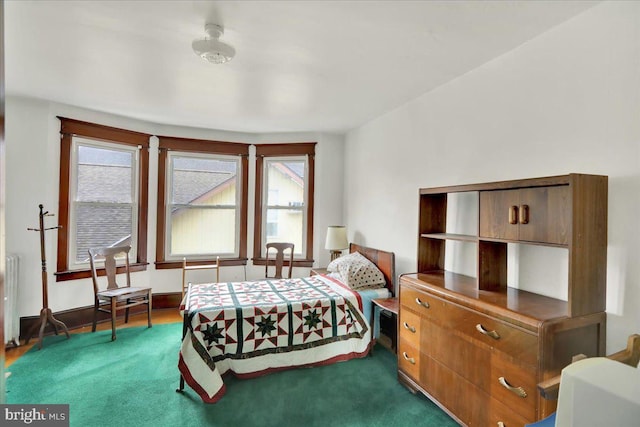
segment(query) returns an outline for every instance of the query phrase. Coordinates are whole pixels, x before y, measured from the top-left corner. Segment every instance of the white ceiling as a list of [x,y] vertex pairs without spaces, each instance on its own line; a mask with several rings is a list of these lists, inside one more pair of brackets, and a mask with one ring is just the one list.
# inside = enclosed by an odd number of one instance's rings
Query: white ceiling
[[[168,1],[39,1],[5,0],[6,94],[40,98],[159,123],[248,132],[276,132],[309,131],[343,132],[360,125],[511,50],[592,6],[594,2],[568,1]],[[191,41],[204,36],[204,23],[210,21],[224,25],[222,40],[236,47],[236,57],[225,65],[208,64],[191,51]]]

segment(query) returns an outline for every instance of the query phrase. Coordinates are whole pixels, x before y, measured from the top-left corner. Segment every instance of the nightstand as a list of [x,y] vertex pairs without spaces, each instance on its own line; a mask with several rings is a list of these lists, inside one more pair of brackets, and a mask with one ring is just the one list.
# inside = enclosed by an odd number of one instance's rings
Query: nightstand
[[[395,321],[397,325],[397,318],[399,311],[399,300],[395,297],[390,298],[385,298],[373,299],[372,301],[371,326],[371,341],[373,344],[374,334],[374,330],[376,317],[379,319],[379,313],[377,317],[376,314],[376,306],[379,307],[380,311],[386,311],[392,313],[393,316],[395,316]],[[373,355],[373,346],[371,344],[369,356]],[[392,344],[393,350],[396,351],[397,344],[395,345]]]

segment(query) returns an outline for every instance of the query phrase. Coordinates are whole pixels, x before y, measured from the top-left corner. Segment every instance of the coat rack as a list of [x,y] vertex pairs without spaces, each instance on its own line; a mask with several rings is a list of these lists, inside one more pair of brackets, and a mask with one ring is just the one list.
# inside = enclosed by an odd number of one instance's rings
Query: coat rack
[[43,205],[39,204],[39,228],[27,228],[28,231],[40,231],[41,260],[42,270],[42,295],[43,307],[40,312],[40,324],[35,324],[33,328],[27,334],[25,343],[28,343],[35,330],[39,327],[39,339],[38,348],[42,348],[43,333],[47,323],[51,323],[54,329],[55,334],[58,335],[58,326],[63,329],[68,339],[71,337],[65,324],[54,317],[52,312],[48,305],[48,288],[46,264],[45,243],[45,231],[63,228],[59,226],[44,228],[44,216],[54,216],[47,211],[43,211]]

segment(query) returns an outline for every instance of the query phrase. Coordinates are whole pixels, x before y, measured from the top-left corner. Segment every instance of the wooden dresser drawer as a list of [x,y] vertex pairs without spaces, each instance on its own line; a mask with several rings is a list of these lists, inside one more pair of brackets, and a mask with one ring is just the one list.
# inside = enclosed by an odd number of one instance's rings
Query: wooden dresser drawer
[[476,342],[485,344],[525,363],[537,367],[538,343],[538,338],[536,334],[524,330],[507,323],[451,303],[446,303],[444,316],[438,316],[438,321],[447,328],[462,332]]
[[429,391],[430,395],[443,405],[447,410],[456,415],[464,425],[484,427],[500,426],[499,422],[503,423],[504,427],[523,427],[527,424],[532,423],[536,419],[524,416],[512,410],[508,404],[499,401],[483,390],[461,377],[455,372],[438,362],[425,355],[422,360],[421,373],[421,380],[424,387]]
[[[527,418],[534,419],[536,412],[536,406],[538,397],[536,388],[537,382],[536,368],[485,346],[477,345],[464,334],[440,326],[433,322],[424,321],[423,331],[428,331],[428,335],[423,334],[422,348],[424,353],[461,376],[480,389],[502,401],[510,408]],[[505,384],[514,388],[510,389],[501,384],[500,378],[504,379]]]
[[491,356],[491,349],[476,345],[469,339],[465,335],[441,326],[434,322],[425,321],[424,330],[427,334],[423,334],[422,351],[434,359],[473,383],[489,392],[490,388]]
[[537,388],[537,372],[535,368],[524,365],[515,360],[509,360],[501,354],[495,353],[492,356],[491,367],[491,371],[489,376],[490,394],[513,411],[527,419],[531,420],[535,420],[537,415],[537,405],[540,398]]
[[457,373],[441,363],[425,355],[422,360],[421,373],[422,384],[431,396],[444,406],[450,413],[454,414],[463,425],[484,427],[497,426],[497,424],[491,424],[487,423],[491,409],[491,398],[489,394],[464,378]]
[[443,311],[446,302],[426,292],[404,286],[402,286],[400,290],[400,304],[405,308],[407,308],[415,312],[428,319],[439,318],[444,314]]
[[398,345],[398,369],[402,371],[416,381],[419,381],[420,377],[420,363],[421,359],[420,352],[417,348],[411,345],[401,334]]
[[400,302],[403,308],[407,308],[419,314],[424,318],[437,323],[447,328],[459,331],[478,341],[520,360],[530,365],[537,366],[538,344],[538,338],[536,334],[523,329],[445,300],[423,291],[402,285],[400,293]]
[[421,317],[412,311],[400,309],[400,317],[398,327],[399,335],[406,341],[414,347],[420,349],[421,331]]
[[519,427],[524,427],[536,420],[532,418],[526,418],[516,413],[500,402],[495,399],[491,398],[487,406],[487,410],[483,415],[483,419],[477,421],[475,425],[482,426]]

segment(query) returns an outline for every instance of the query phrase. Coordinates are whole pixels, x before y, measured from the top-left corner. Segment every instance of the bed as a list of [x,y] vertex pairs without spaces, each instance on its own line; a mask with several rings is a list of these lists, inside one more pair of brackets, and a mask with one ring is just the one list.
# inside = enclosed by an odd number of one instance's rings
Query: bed
[[[250,378],[285,369],[324,365],[366,356],[373,344],[373,335],[370,329],[371,299],[387,297],[394,294],[395,261],[393,253],[351,244],[347,255],[330,264],[329,269],[335,272],[301,278],[242,282],[190,284],[181,306],[184,321],[182,343],[179,356],[180,386],[177,391],[183,391],[185,382],[207,403],[216,403],[226,392],[223,375],[232,374],[240,378]],[[364,272],[363,264],[369,264]]]

